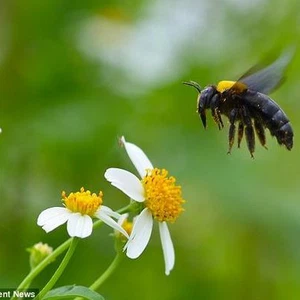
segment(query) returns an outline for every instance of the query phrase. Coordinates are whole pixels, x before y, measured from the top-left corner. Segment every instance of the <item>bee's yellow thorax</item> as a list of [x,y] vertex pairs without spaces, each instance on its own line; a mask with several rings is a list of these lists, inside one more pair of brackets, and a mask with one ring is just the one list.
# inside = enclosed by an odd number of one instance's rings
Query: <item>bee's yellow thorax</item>
[[247,87],[246,85],[240,82],[232,81],[220,81],[217,86],[217,91],[221,93],[225,91],[226,90],[233,88],[234,91],[240,93],[244,91]]

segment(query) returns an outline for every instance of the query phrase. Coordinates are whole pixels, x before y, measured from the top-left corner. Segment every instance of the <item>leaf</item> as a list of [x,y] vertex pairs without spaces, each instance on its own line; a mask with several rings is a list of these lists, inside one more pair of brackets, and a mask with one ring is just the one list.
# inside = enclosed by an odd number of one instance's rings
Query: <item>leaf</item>
[[103,296],[102,296],[96,292],[91,290],[88,288],[83,286],[69,285],[70,286],[65,286],[54,289],[48,292],[43,298],[44,299],[50,300],[67,299],[73,299],[76,297],[81,297],[85,299],[94,300],[105,300]]

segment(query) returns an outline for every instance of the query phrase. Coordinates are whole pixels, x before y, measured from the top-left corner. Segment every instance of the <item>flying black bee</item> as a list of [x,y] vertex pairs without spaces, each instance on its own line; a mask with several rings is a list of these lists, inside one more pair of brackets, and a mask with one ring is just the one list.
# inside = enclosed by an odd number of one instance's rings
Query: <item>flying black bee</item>
[[221,81],[216,85],[209,85],[202,90],[199,84],[192,81],[182,83],[193,87],[198,91],[197,106],[197,111],[202,121],[204,128],[206,128],[206,109],[211,109],[211,113],[214,120],[221,130],[224,126],[221,115],[225,115],[229,120],[230,125],[229,130],[229,146],[228,153],[230,153],[233,145],[236,131],[236,124],[238,121],[238,147],[239,147],[245,131],[246,142],[252,159],[255,148],[255,132],[262,146],[266,148],[266,143],[265,128],[268,128],[272,136],[276,137],[279,144],[284,145],[290,151],[293,146],[293,131],[289,119],[281,108],[267,95],[277,87],[282,81],[284,72],[292,56],[292,50],[280,56],[278,59],[268,66],[252,74],[250,70],[237,81]]

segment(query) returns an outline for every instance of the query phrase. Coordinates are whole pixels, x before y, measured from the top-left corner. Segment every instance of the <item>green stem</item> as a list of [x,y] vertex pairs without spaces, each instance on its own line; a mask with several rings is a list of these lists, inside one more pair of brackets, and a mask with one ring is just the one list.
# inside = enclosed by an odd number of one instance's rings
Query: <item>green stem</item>
[[116,211],[117,212],[120,214],[127,213],[125,212],[130,212],[132,210],[133,206],[133,204],[131,203],[126,206]]
[[58,268],[55,272],[52,277],[49,281],[41,291],[35,299],[42,299],[45,295],[55,284],[62,274],[69,262],[75,250],[79,240],[80,239],[75,237],[71,239],[71,244],[64,258]]
[[115,270],[123,259],[124,258],[124,254],[121,252],[117,254],[113,261],[103,274],[89,287],[92,290],[97,290],[104,282]]
[[[17,288],[17,290],[28,288],[33,279],[46,267],[57,257],[67,249],[70,245],[72,241],[72,238],[70,238],[62,244],[57,248],[48,256],[27,275]],[[14,296],[11,300],[16,299]]]

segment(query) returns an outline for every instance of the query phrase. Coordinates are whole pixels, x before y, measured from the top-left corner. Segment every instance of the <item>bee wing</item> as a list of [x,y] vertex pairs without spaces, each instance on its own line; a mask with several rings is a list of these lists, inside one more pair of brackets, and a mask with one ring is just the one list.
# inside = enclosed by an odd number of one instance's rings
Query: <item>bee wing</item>
[[257,68],[252,68],[237,81],[241,82],[247,85],[248,89],[259,92],[265,94],[269,94],[283,82],[284,78],[284,73],[295,52],[295,48],[285,51],[278,59],[268,66],[254,73],[252,72]]

